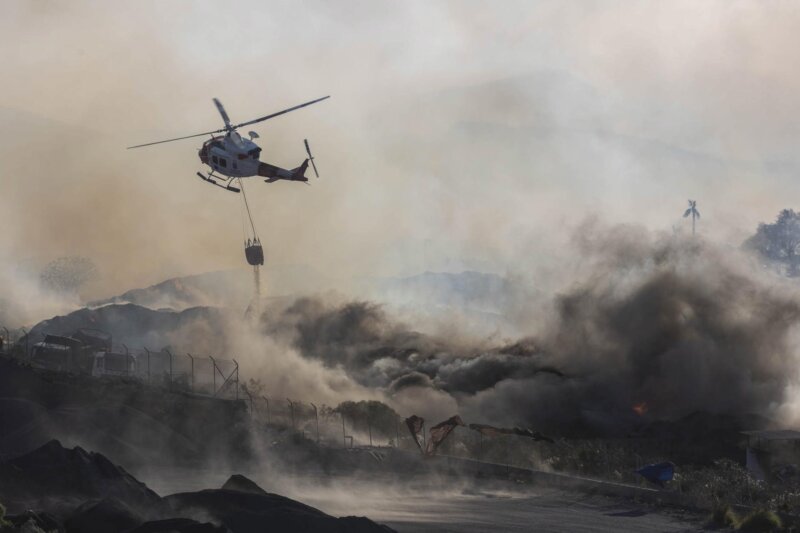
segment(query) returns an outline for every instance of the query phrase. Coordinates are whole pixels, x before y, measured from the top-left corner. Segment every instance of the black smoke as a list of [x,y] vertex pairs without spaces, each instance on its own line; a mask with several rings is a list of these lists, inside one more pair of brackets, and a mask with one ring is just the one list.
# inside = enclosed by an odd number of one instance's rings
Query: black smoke
[[796,362],[793,334],[800,321],[800,301],[793,286],[751,268],[746,256],[699,241],[661,237],[631,228],[615,228],[586,235],[575,243],[580,257],[574,281],[553,299],[547,323],[530,323],[531,337],[510,345],[473,347],[457,338],[433,338],[392,320],[380,306],[365,302],[332,304],[320,299],[302,299],[264,316],[265,331],[292,344],[302,355],[342,369],[359,384],[383,389],[389,396],[407,391],[431,389],[447,393],[457,401],[464,416],[481,422],[522,425],[560,434],[625,429],[642,417],[675,418],[696,411],[735,414],[785,415],[781,408],[787,401],[787,388],[794,382]]

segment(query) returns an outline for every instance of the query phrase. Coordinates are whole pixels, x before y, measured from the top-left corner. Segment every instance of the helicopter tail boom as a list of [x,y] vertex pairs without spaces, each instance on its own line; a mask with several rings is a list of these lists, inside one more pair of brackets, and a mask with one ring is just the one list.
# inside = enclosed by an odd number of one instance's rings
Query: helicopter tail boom
[[267,163],[261,162],[258,168],[258,175],[267,178],[266,183],[272,183],[281,180],[308,182],[308,178],[305,176],[305,172],[308,166],[310,160],[306,159],[300,166],[290,170],[275,166]]

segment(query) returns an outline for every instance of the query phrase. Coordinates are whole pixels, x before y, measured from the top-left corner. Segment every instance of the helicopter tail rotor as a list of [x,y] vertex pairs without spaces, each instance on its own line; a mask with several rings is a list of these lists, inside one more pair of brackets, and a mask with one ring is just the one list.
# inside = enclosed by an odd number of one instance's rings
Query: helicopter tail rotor
[[314,171],[317,178],[319,178],[319,174],[318,173],[317,168],[314,162],[314,158],[312,154],[311,153],[309,144],[307,139],[304,139],[304,142],[305,148]]

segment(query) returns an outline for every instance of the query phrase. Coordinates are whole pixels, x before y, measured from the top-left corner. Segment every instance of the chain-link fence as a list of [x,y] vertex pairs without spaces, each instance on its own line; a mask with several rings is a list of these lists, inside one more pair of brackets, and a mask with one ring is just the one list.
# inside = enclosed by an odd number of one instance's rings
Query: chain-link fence
[[[223,357],[115,345],[110,350],[91,352],[88,357],[90,364],[75,355],[75,349],[58,351],[47,346],[49,335],[38,333],[31,335],[26,329],[9,330],[0,326],[0,352],[50,369],[91,374],[99,377],[108,375],[127,376],[151,385],[173,390],[219,398],[245,400],[254,424],[271,430],[292,431],[325,446],[351,448],[372,448],[391,447],[420,454],[418,444],[406,426],[405,417],[381,402],[345,402],[335,407],[304,400],[271,396],[258,382],[240,383],[239,366],[236,360]],[[436,450],[436,454],[510,467],[550,470],[624,482],[641,482],[634,472],[645,464],[659,462],[674,455],[661,441],[592,439],[542,440],[511,434],[488,435],[465,426],[457,426]],[[423,430],[423,439],[430,438]]]
[[57,371],[92,375],[96,377],[115,376],[134,378],[151,385],[198,394],[229,399],[240,399],[239,366],[236,360],[218,356],[174,352],[168,349],[152,350],[146,347],[130,348],[125,345],[95,345],[80,342],[71,337],[49,334],[40,332],[30,333],[24,328],[13,330],[0,326],[0,353],[17,358],[37,367]]

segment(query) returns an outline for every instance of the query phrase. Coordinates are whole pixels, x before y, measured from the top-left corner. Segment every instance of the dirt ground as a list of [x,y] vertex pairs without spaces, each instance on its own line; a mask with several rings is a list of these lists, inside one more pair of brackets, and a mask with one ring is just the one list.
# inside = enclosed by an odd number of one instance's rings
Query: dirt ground
[[[433,486],[429,484],[394,484],[387,478],[369,480],[328,477],[324,478],[304,477],[289,479],[266,472],[242,472],[268,491],[291,497],[335,516],[360,515],[390,526],[400,532],[436,533],[502,531],[573,532],[688,532],[701,531],[705,516],[670,508],[660,508],[609,497],[570,492],[558,489],[530,487],[519,490],[495,486],[483,489],[472,484],[458,484]],[[232,473],[227,471],[190,472],[176,470],[169,472],[142,473],[140,478],[160,494],[218,486]]]

